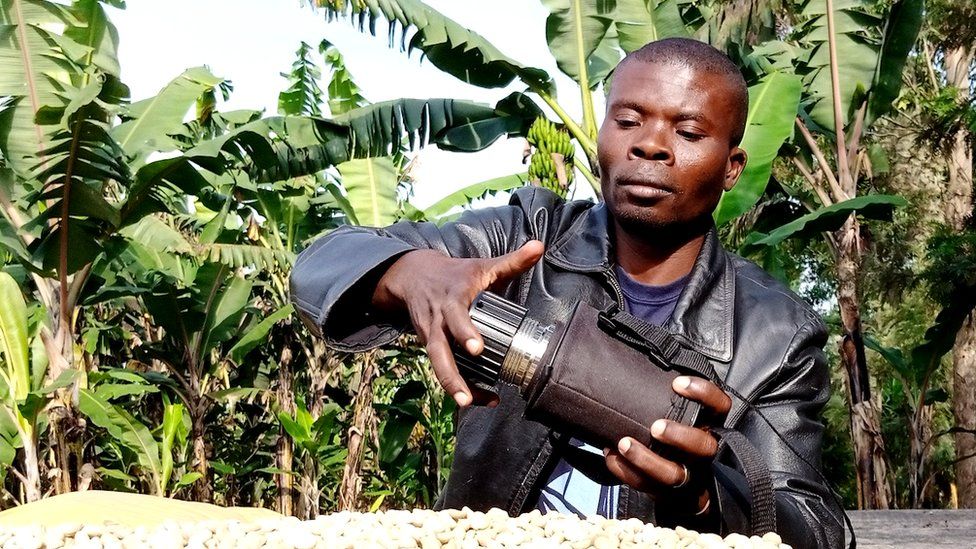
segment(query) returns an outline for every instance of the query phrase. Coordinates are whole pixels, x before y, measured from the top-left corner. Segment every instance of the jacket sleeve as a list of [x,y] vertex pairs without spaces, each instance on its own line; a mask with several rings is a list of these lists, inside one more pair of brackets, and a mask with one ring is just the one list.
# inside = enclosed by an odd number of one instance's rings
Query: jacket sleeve
[[453,257],[482,258],[502,255],[516,248],[527,240],[525,202],[531,203],[536,194],[518,190],[508,206],[465,211],[456,221],[441,225],[402,221],[385,228],[344,226],[319,239],[298,256],[290,277],[291,299],[303,321],[330,345],[340,350],[358,352],[389,343],[407,328],[404,319],[394,319],[377,314],[370,306],[371,296],[376,283],[389,266],[404,253],[419,249],[436,250]]
[[[752,443],[765,459],[771,475],[777,520],[777,531],[785,542],[798,549],[843,547],[844,533],[841,510],[821,472],[821,452],[823,429],[819,416],[829,397],[830,383],[823,346],[826,341],[826,330],[820,319],[811,319],[798,330],[789,347],[777,374],[753,400],[751,407],[746,407],[735,427]],[[730,470],[716,465],[717,488],[724,530],[743,532],[748,522],[747,506],[733,474],[726,475],[718,474],[719,469]]]

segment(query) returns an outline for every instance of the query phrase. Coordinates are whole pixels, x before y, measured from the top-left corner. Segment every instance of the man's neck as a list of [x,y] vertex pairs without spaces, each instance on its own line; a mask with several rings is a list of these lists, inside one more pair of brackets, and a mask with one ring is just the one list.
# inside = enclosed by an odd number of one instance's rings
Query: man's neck
[[614,221],[615,229],[615,252],[618,265],[635,281],[650,285],[664,285],[675,281],[689,274],[693,267],[704,242],[706,231],[687,232],[681,229],[667,232],[684,234],[680,238],[660,238],[648,239],[636,238]]

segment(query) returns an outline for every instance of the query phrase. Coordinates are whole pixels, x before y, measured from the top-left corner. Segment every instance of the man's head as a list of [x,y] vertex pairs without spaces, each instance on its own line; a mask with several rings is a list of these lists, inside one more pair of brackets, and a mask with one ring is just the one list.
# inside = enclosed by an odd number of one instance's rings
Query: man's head
[[639,237],[657,229],[700,229],[706,226],[723,190],[731,189],[745,165],[746,155],[738,146],[743,134],[748,106],[747,88],[741,73],[725,55],[708,45],[689,39],[667,39],[651,43],[628,55],[615,70],[607,100],[607,112],[597,140],[603,196],[618,225],[633,236]]

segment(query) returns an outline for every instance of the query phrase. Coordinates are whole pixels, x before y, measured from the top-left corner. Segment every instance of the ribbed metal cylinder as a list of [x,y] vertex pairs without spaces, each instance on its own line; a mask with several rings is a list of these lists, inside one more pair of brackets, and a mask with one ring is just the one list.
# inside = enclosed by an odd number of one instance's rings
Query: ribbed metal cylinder
[[482,292],[476,297],[469,311],[472,321],[484,340],[484,349],[478,357],[472,357],[462,350],[455,353],[456,362],[462,376],[471,381],[493,385],[498,381],[506,355],[527,312],[525,308],[501,298],[489,292]]

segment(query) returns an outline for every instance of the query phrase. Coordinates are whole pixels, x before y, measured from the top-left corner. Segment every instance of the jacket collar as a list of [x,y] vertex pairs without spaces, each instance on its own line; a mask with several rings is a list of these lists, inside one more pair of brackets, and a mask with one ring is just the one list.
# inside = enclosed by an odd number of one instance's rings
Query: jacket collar
[[[666,328],[680,340],[711,359],[727,362],[732,358],[735,288],[733,267],[727,253],[722,247],[713,226],[706,235],[703,245]],[[589,273],[606,272],[615,277],[612,265],[612,247],[609,217],[605,204],[600,203],[579,216],[572,224],[546,251],[546,260],[555,265],[571,271]]]

